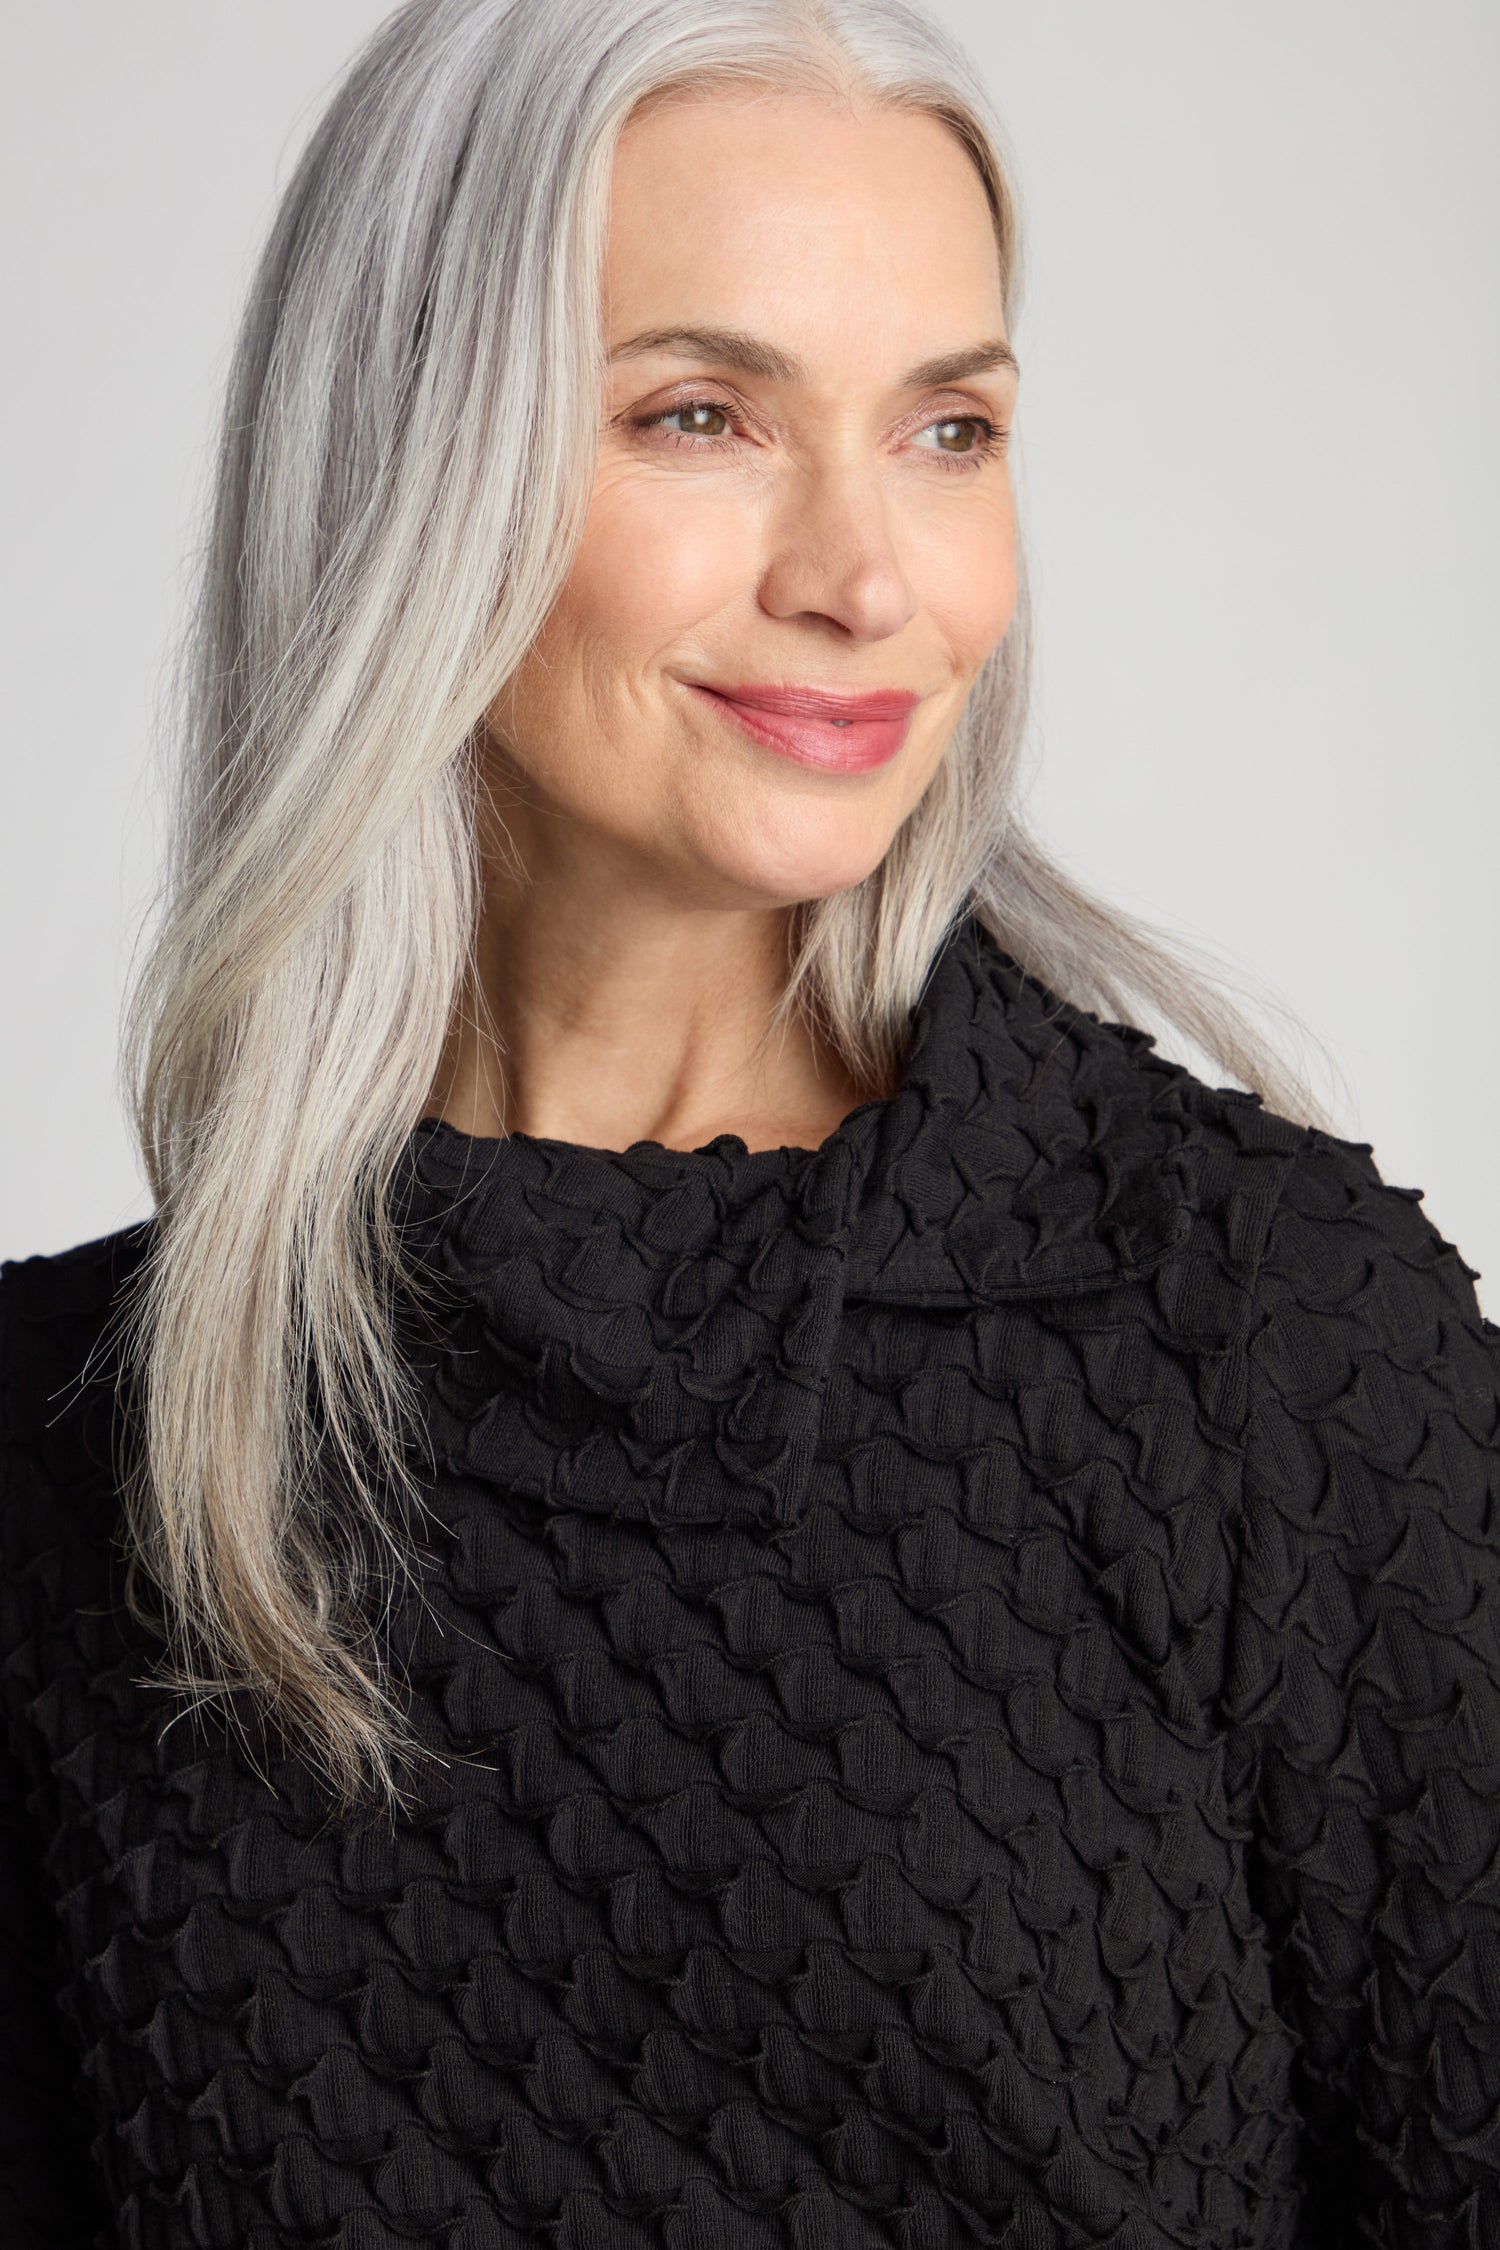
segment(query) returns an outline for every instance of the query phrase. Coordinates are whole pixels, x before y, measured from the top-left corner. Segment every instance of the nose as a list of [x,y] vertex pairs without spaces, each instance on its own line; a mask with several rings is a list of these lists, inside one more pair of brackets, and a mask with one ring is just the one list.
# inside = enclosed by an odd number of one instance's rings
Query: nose
[[848,460],[814,465],[799,472],[775,517],[758,591],[761,608],[781,621],[807,618],[827,620],[857,641],[877,641],[899,632],[919,606],[894,537],[889,498],[873,467]]

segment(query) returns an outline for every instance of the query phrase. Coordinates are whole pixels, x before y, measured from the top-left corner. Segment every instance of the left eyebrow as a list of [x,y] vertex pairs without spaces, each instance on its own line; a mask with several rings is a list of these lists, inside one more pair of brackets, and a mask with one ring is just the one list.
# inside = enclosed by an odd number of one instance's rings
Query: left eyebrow
[[[778,346],[737,329],[720,327],[672,327],[646,330],[611,349],[610,362],[643,356],[655,351],[667,351],[725,364],[772,381],[792,383],[808,381],[808,370],[800,359]],[[898,378],[898,389],[923,389],[955,384],[977,374],[1003,369],[1019,373],[1019,364],[1009,344],[1002,339],[992,339],[923,361]]]

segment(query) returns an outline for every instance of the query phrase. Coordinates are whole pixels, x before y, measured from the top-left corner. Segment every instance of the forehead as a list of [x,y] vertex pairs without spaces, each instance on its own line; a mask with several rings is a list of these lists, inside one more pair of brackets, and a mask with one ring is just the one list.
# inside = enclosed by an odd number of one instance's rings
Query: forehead
[[771,329],[841,327],[846,336],[901,326],[917,352],[922,334],[960,319],[990,334],[1003,332],[1000,258],[988,199],[976,165],[951,128],[925,112],[847,106],[805,93],[735,91],[672,97],[634,115],[622,132],[613,167],[605,272],[612,336],[673,319]]

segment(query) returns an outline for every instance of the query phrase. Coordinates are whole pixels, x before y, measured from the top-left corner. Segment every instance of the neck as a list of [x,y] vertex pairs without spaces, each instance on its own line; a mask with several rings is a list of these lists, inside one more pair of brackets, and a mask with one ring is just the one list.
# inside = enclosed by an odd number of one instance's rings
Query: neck
[[586,898],[572,886],[547,882],[487,891],[476,947],[474,978],[451,1035],[429,1110],[470,1135],[498,1136],[513,1132],[610,1149],[648,1138],[678,1150],[702,1147],[720,1133],[738,1133],[751,1149],[819,1145],[868,1093],[798,1018],[769,1042],[766,1028],[788,977],[789,908],[695,908],[596,887]]

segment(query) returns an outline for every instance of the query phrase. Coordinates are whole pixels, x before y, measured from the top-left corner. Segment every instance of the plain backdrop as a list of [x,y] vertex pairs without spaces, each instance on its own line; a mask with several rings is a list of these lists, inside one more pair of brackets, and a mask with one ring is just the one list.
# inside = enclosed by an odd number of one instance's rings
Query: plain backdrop
[[[1481,1302],[1500,1317],[1499,1057],[1495,1029],[1500,446],[1495,395],[1500,358],[1500,7],[1479,0],[938,0],[985,70],[1010,134],[1028,235],[1017,477],[1039,613],[1033,814],[1052,848],[1089,884],[1213,951],[1295,1008],[1331,1058],[1295,1047],[1348,1136],[1371,1142],[1387,1180],[1423,1189],[1431,1218],[1482,1274]],[[3,1034],[6,1063],[0,1254],[53,1251],[149,1209],[115,1091],[115,1024],[161,840],[158,721],[163,674],[188,584],[214,418],[240,300],[279,187],[339,70],[385,9],[353,0],[25,0],[8,15],[0,152],[9,345],[0,372],[5,432]]]

